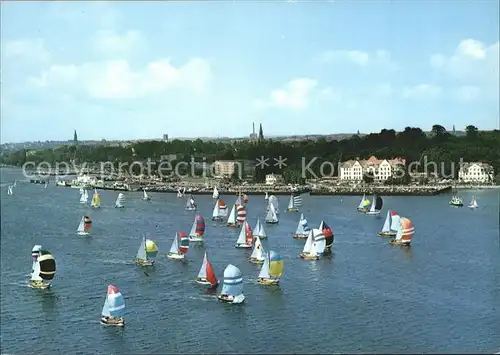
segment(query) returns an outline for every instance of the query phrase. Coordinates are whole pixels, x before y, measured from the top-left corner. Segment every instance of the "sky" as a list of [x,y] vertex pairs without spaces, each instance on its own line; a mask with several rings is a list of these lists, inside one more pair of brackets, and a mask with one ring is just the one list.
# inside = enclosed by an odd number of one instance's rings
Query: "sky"
[[1,2],[1,143],[72,139],[75,128],[80,140],[161,138],[165,133],[172,137],[201,137],[246,136],[262,122],[264,136],[377,132],[384,128],[402,130],[407,126],[417,126],[428,131],[435,123],[462,131],[470,123],[482,129],[499,129],[499,6],[496,0],[447,1],[297,1],[279,1],[131,2]]

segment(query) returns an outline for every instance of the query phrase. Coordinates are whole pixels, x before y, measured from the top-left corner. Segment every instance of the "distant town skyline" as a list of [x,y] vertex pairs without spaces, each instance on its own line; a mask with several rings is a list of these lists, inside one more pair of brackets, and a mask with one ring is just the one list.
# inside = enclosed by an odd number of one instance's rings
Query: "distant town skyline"
[[483,130],[499,129],[499,33],[498,1],[465,2],[456,0],[443,2],[342,2],[328,1],[306,2],[128,2],[2,2],[1,62],[2,70],[0,139],[2,143],[32,141],[71,140],[74,128],[80,140],[114,140],[161,139],[167,133],[170,139],[197,137],[249,137],[253,122],[263,125],[265,137],[365,132],[378,132],[384,128],[400,131],[407,125],[429,130],[434,123],[462,130],[471,123]]

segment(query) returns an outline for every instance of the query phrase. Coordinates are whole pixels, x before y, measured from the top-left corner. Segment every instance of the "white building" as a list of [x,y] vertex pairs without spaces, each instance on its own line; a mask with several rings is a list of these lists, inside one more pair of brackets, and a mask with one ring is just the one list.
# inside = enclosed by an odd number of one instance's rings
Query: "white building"
[[375,156],[371,156],[368,160],[360,160],[358,159],[345,162],[341,165],[340,172],[340,180],[351,180],[358,181],[362,180],[364,175],[368,173],[371,173],[376,181],[384,181],[393,176],[396,169],[401,165],[405,166],[406,160],[401,158],[387,159],[378,160]]
[[478,162],[472,162],[466,163],[461,164],[458,175],[459,181],[466,182],[488,182],[493,180],[494,172],[493,167],[486,163]]
[[274,174],[267,174],[265,180],[266,185],[273,185],[280,184],[284,182],[282,175]]

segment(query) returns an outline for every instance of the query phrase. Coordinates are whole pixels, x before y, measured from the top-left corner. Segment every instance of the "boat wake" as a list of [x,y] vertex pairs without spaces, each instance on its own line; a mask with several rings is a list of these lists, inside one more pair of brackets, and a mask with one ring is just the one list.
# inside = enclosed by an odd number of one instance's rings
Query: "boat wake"
[[102,262],[105,264],[113,264],[130,265],[135,265],[135,263],[130,261],[117,259],[113,259],[109,260],[106,260]]
[[193,300],[208,301],[212,302],[215,299],[217,299],[217,295],[200,295],[198,296],[189,296],[188,298]]

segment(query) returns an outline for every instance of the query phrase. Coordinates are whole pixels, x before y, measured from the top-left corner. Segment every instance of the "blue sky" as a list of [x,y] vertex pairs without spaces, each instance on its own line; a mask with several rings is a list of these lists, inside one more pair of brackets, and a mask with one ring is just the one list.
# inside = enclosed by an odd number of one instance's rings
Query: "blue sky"
[[473,123],[481,129],[494,129],[499,127],[498,2],[494,1],[407,1],[230,2],[44,2],[2,2],[1,61],[2,66],[1,109],[1,142],[70,139],[75,128],[81,139],[114,139],[159,138],[166,132],[170,137],[223,136],[243,136],[250,133],[253,122],[262,123],[265,135],[378,131],[384,127],[400,130],[409,125],[429,129],[435,123],[459,129]]

